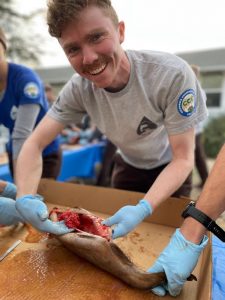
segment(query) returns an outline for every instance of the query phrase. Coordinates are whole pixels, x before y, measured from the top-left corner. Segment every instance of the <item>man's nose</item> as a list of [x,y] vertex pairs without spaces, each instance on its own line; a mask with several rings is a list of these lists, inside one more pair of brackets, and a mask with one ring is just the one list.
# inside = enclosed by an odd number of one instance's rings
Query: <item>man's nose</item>
[[90,47],[86,47],[84,48],[83,49],[83,64],[85,65],[89,65],[93,63],[94,61],[98,59],[98,56],[95,51],[92,51],[94,50]]

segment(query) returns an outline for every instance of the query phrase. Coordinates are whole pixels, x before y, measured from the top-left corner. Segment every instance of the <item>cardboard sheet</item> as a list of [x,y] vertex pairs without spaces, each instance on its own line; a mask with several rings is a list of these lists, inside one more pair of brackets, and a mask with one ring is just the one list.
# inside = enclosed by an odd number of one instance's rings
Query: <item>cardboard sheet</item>
[[[0,256],[16,239],[21,239],[22,243],[0,263],[0,283],[1,299],[11,300],[38,299],[52,300],[56,298],[61,299],[91,300],[100,299],[130,299],[161,299],[150,292],[138,290],[130,287],[118,279],[94,266],[67,250],[54,238],[47,234],[40,233],[29,226],[20,226],[0,228]],[[176,227],[181,223],[180,213],[189,200],[170,198],[156,211],[153,216],[141,224],[132,232],[125,237],[116,240],[117,245],[130,257],[135,264],[145,271],[152,265],[159,254],[167,244]],[[65,183],[59,183],[43,179],[38,192],[43,195],[48,202],[49,210],[54,206],[72,207],[80,206],[102,217],[110,215],[126,203],[135,204],[143,195],[138,193],[102,188],[84,186]],[[209,244],[201,257],[197,266],[193,273],[197,277],[198,281],[187,282],[180,296],[175,298],[181,300],[211,300],[211,245]],[[167,296],[162,299],[175,299],[172,297]]]

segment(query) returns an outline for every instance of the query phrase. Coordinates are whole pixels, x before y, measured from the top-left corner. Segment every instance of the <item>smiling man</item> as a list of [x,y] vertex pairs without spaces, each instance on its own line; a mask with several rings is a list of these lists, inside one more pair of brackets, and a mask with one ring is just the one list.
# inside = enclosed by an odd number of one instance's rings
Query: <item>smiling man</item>
[[[25,144],[19,158],[17,172],[19,197],[15,203],[22,216],[27,217],[33,225],[41,226],[40,214],[36,205],[39,200],[34,196],[39,182],[41,171],[41,151],[67,124],[80,122],[83,116],[87,113],[102,133],[117,146],[118,152],[116,156],[112,178],[112,186],[116,188],[145,192],[145,197],[135,206],[125,206],[104,223],[109,226],[116,224],[113,237],[117,238],[126,234],[132,230],[162,202],[172,195],[181,196],[189,196],[191,188],[190,176],[194,163],[194,126],[207,117],[207,112],[199,84],[187,63],[172,54],[153,51],[139,51],[129,50],[125,51],[122,47],[125,35],[125,25],[123,21],[119,21],[116,13],[109,0],[50,0],[48,4],[48,24],[50,34],[57,38],[76,74],[69,81],[62,90],[58,98],[45,117]],[[185,107],[187,99],[191,99],[191,109]]]

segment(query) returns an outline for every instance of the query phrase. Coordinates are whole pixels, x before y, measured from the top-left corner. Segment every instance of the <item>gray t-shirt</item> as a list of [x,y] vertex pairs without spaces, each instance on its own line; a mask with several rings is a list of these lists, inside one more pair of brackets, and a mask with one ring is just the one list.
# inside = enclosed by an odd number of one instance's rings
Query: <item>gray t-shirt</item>
[[188,64],[181,59],[174,55],[166,53],[151,51],[133,51],[130,50],[126,52],[131,65],[131,71],[129,80],[127,84],[121,91],[113,93],[109,92],[104,89],[95,87],[93,83],[83,78],[78,75],[74,75],[69,82],[65,85],[60,94],[58,99],[48,113],[51,117],[64,124],[73,123],[78,123],[86,112],[91,117],[92,121],[118,148],[124,160],[136,168],[151,169],[160,166],[171,161],[172,157],[171,151],[168,139],[168,134],[173,135],[185,132],[207,117],[207,109],[201,93],[200,86]]

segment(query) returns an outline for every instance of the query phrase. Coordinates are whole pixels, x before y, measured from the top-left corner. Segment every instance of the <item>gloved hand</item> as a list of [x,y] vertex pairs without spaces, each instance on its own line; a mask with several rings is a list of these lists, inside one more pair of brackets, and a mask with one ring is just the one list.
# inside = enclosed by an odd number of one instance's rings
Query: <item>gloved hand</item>
[[204,235],[202,242],[198,245],[191,242],[185,239],[183,235],[181,234],[180,229],[176,229],[167,247],[163,251],[158,258],[155,263],[148,271],[149,273],[166,272],[167,282],[165,285],[156,287],[152,289],[153,293],[159,296],[164,296],[167,290],[171,296],[175,296],[179,295],[185,282],[195,267],[202,250],[203,250],[206,245],[208,241],[208,237]]
[[60,235],[68,233],[74,231],[72,230],[67,228],[63,221],[58,222],[54,222],[48,219],[48,215],[49,216],[47,207],[43,201],[42,197],[38,195],[35,196],[31,195],[26,195],[22,197],[21,197],[16,200],[16,208],[26,221],[32,225],[37,229],[41,231],[48,232],[56,235]]
[[11,198],[0,197],[0,224],[5,226],[14,225],[20,222],[22,222],[23,224],[24,221],[22,217],[17,211],[15,205],[15,200],[9,199]]
[[2,193],[1,192],[1,196],[8,198],[15,199],[16,199],[17,188],[16,187],[13,183],[7,182],[7,183]]
[[113,231],[112,238],[114,239],[125,235],[131,231],[132,230],[149,215],[152,213],[152,208],[148,201],[147,201],[143,199],[143,200],[138,201],[140,202],[135,206],[128,205],[123,207],[114,214],[114,215],[107,219],[101,223],[107,226],[111,226],[117,224],[114,229]]

